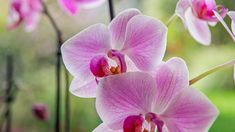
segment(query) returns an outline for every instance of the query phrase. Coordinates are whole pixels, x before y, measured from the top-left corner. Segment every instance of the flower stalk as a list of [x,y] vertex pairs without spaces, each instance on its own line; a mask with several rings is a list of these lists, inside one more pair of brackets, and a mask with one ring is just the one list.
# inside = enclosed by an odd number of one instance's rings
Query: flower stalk
[[177,15],[175,13],[167,20],[166,25],[168,28],[169,26],[172,22],[173,21],[177,18]]
[[[55,130],[56,132],[60,132],[60,112],[61,94],[61,57],[61,46],[63,42],[62,35],[62,33],[54,19],[48,9],[44,1],[43,3],[42,1],[44,14],[46,15],[50,22],[52,26],[55,31],[56,35],[57,50],[56,55],[56,94],[55,111]],[[66,131],[70,131],[70,127],[69,106],[69,77],[68,72],[65,68],[65,86],[66,84],[65,93],[65,103],[66,107],[65,114],[65,123]]]
[[201,74],[194,78],[189,81],[190,85],[192,85],[200,80],[213,73],[224,69],[231,66],[235,64],[235,59],[232,60],[227,62],[223,64],[217,66]]
[[110,20],[112,20],[115,16],[114,8],[113,5],[113,1],[112,0],[108,0],[109,8]]

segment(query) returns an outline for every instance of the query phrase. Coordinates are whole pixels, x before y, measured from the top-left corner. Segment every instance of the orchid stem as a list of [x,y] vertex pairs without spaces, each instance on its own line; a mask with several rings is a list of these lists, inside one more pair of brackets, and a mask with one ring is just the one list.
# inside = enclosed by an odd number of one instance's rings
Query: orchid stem
[[65,70],[65,83],[66,81],[65,86],[66,84],[65,88],[66,86],[65,97],[65,122],[66,120],[65,125],[65,132],[70,132],[70,99],[69,86],[69,82],[68,84],[69,80],[69,75],[66,69]]
[[110,20],[112,20],[115,16],[114,8],[113,5],[113,1],[112,0],[108,0],[109,8]]
[[55,127],[54,125],[55,132],[60,132],[60,111],[61,95],[61,51],[60,49],[63,42],[62,38],[62,34],[59,28],[51,14],[48,9],[45,3],[42,0],[42,2],[44,9],[44,14],[46,15],[55,31],[57,39],[57,46],[56,59],[57,57],[56,64],[56,93],[55,110]]
[[174,13],[168,20],[166,23],[166,25],[168,28],[172,21],[174,21],[177,17],[178,16]]
[[6,93],[6,110],[5,114],[6,122],[6,132],[11,132],[11,126],[12,114],[11,110],[12,96],[12,89],[14,81],[13,80],[13,71],[14,71],[13,67],[14,69],[13,64],[13,56],[9,55],[8,57],[7,55],[7,64],[6,69],[7,67],[6,72],[7,70],[6,76],[7,74],[6,78],[7,82]]
[[226,30],[229,34],[235,43],[235,36],[229,28],[221,16],[215,11],[213,11],[215,15],[222,25]]
[[194,78],[189,81],[190,85],[191,85],[202,79],[211,74],[215,72],[226,68],[231,66],[235,64],[235,59],[232,60],[223,64],[217,66],[205,72]]

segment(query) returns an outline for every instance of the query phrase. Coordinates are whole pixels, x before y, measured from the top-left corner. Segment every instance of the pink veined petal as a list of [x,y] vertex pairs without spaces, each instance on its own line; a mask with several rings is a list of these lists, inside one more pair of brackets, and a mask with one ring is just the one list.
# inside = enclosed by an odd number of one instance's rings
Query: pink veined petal
[[[213,11],[218,20],[220,21],[220,22],[224,27],[231,37],[235,43],[235,36],[232,31],[229,28],[221,16],[219,15],[219,13],[216,12],[216,11]],[[232,14],[228,13],[229,16],[231,17],[230,15]],[[229,14],[230,14],[230,15]]]
[[140,70],[146,70],[148,71],[155,70],[156,66],[160,63],[165,53],[166,48],[167,30],[168,30],[166,26],[161,22],[151,17],[146,16],[142,15],[137,15],[132,18],[128,23],[126,33],[126,37],[122,51],[125,54],[131,59]]
[[101,124],[92,131],[93,132],[124,132],[121,130],[113,130],[106,125],[106,124],[103,123]]
[[95,81],[95,77],[88,78],[85,80],[80,79],[82,78],[75,77],[72,81],[70,85],[70,89],[69,89],[72,94],[79,97],[88,98],[92,98],[96,97],[96,93],[97,85],[98,84],[96,80]]
[[130,19],[139,14],[141,14],[141,12],[139,10],[135,9],[128,9],[120,13],[119,14],[119,15],[115,17],[109,25],[109,29],[111,30],[112,38],[112,47],[115,49],[121,49],[121,48],[123,45],[125,39],[126,29],[128,23]]
[[193,88],[187,88],[173,100],[169,106],[164,113],[160,116],[164,121],[169,131],[180,132],[207,132],[217,117],[219,113],[217,109],[209,99],[202,93],[198,90]]
[[188,88],[189,84],[189,74],[188,69],[186,64],[183,59],[177,58],[173,58],[171,59],[165,63],[160,65],[155,75],[156,77],[157,88],[157,92],[156,94],[157,96],[155,101],[156,101],[154,109],[157,113],[162,113],[166,108],[175,96],[181,92],[186,88]]
[[83,77],[91,74],[90,67],[90,62],[92,58],[98,55],[106,55],[107,52],[110,48],[110,37],[108,28],[105,25],[101,24],[97,24],[92,26],[91,26],[76,35],[64,43],[61,48],[63,60],[65,64],[66,67],[73,76],[79,76]]
[[62,8],[66,10],[64,11],[68,11],[70,14],[75,15],[78,11],[78,6],[76,0],[59,0],[59,2]]
[[132,115],[135,115],[144,114],[150,111],[151,109],[152,102],[155,97],[156,89],[156,84],[153,77],[146,73],[136,72],[129,72],[121,74],[106,77],[101,81],[99,87],[97,91],[96,106],[97,111],[102,121],[106,124],[111,128],[115,130],[120,130],[123,126],[124,120],[128,117]]
[[190,6],[191,8],[191,5],[192,1],[190,0],[179,0],[177,4],[175,12],[177,16],[178,15],[180,17],[184,24],[185,24],[185,13]]
[[202,20],[201,20],[194,15],[191,8],[190,8],[186,11],[185,16],[186,20],[186,24],[190,33],[195,40],[204,45],[210,45],[211,41],[211,33],[207,22]]
[[[86,29],[73,37],[64,43],[61,48],[63,61],[66,67],[73,76],[78,78],[83,81],[89,81],[94,78],[94,76],[90,70],[90,61],[91,61],[93,57],[100,55],[106,55],[107,52],[110,48],[110,36],[108,28],[105,25],[101,24],[98,24],[91,26]],[[77,85],[78,89],[80,86],[86,85],[84,83],[83,85]]]
[[228,16],[232,19],[231,26],[232,31],[235,36],[235,11],[229,11],[228,14]]

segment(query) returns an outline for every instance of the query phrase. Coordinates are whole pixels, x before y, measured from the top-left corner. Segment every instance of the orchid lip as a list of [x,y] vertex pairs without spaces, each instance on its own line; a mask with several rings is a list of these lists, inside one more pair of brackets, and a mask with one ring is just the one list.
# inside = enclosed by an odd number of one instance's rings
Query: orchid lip
[[215,17],[214,11],[218,12],[223,19],[226,15],[228,11],[229,10],[222,5],[214,5],[213,8],[209,7],[207,7],[209,6],[205,3],[201,5],[199,4],[194,4],[194,6],[192,8],[194,14],[199,18],[206,21],[211,22],[217,22],[219,21],[216,16]]
[[[163,127],[164,123],[157,115],[151,112],[148,113],[143,116],[142,114],[138,115],[134,115],[130,116],[127,117],[124,122],[123,127],[124,132],[128,132],[132,131],[139,132],[155,132],[156,130],[156,126],[158,131],[158,132],[162,132]],[[148,125],[145,125],[146,124]]]
[[[99,77],[104,77],[109,75],[113,75],[126,72],[127,70],[127,68],[124,55],[119,52],[116,50],[111,50],[107,52],[107,57],[101,55],[93,57],[90,62],[90,69],[94,76]],[[111,66],[108,60],[109,59],[115,61],[116,65],[117,66]]]

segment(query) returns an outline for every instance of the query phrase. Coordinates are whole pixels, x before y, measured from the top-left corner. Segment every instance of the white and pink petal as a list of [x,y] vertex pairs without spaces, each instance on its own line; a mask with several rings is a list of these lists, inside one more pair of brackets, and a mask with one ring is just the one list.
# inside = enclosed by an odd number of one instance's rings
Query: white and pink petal
[[188,9],[185,14],[186,21],[185,22],[190,34],[191,34],[194,39],[200,43],[204,45],[210,45],[211,41],[211,33],[207,22],[196,17],[193,13],[191,8],[188,8]]
[[189,84],[189,74],[188,69],[186,64],[183,59],[177,58],[172,58],[165,63],[161,64],[158,68],[155,75],[156,76],[156,80],[157,88],[155,104],[154,111],[158,113],[162,113],[167,107],[174,98],[185,89],[188,88]]
[[141,12],[139,10],[135,9],[127,9],[120,13],[113,19],[109,25],[109,29],[111,30],[112,42],[112,47],[115,49],[121,49],[123,45],[125,38],[127,25],[130,19],[137,15],[141,14]]
[[128,23],[126,31],[126,38],[124,42],[124,46],[122,50],[122,52],[128,56],[135,64],[137,68],[141,70],[148,71],[155,70],[156,66],[161,62],[166,50],[167,31],[168,29],[167,28],[162,22],[151,17],[146,16],[142,15],[138,15],[134,17],[128,22]]
[[218,111],[215,105],[202,93],[198,90],[193,88],[187,88],[180,94],[176,97],[175,98],[164,112],[162,115],[160,115],[169,131],[180,132],[207,132],[217,117],[219,112]]
[[130,116],[135,115],[145,114],[151,110],[152,103],[154,98],[155,98],[156,89],[156,85],[155,81],[153,77],[146,73],[136,72],[129,72],[127,73],[119,74],[117,75],[109,76],[103,79],[102,80],[97,91],[96,106],[97,111],[102,121],[106,124],[112,129],[117,130],[123,128],[123,124],[125,119]]

